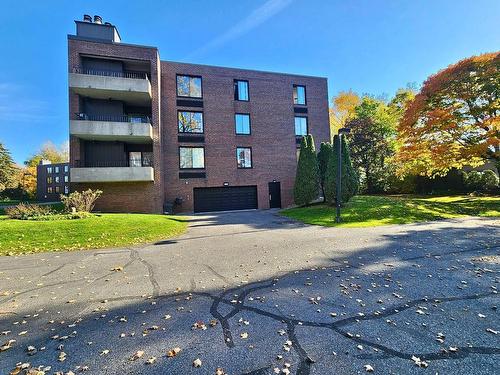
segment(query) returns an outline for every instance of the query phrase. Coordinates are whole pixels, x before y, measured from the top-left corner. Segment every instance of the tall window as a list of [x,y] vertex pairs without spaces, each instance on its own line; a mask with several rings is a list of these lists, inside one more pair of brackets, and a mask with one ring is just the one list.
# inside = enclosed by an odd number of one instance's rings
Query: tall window
[[60,186],[56,186],[55,189],[55,193],[60,193]]
[[66,186],[64,186],[64,194],[69,194],[69,188],[66,184]]
[[305,86],[297,85],[293,85],[293,96],[294,104],[301,105],[305,105],[306,103],[306,95]]
[[55,173],[59,173],[59,167],[57,166],[53,169],[55,169]]
[[184,97],[202,98],[202,78],[197,76],[177,75],[177,96]]
[[203,112],[178,111],[178,129],[179,133],[203,133]]
[[47,184],[52,184],[53,180],[52,177],[48,176],[50,177],[47,177]]
[[65,183],[69,182],[69,176],[65,175],[64,178],[64,182],[67,182]]
[[64,165],[64,172],[67,173],[68,173],[69,169],[70,168],[66,165],[65,167]]
[[238,147],[236,150],[237,163],[237,167],[240,168],[252,168],[252,161],[251,148],[247,147]]
[[55,176],[55,183],[59,183],[60,181],[59,176]]
[[52,174],[52,167],[47,167],[47,172],[48,174]]
[[250,115],[248,114],[235,114],[235,124],[236,134],[241,134],[246,135],[250,134],[251,130],[250,129]]
[[180,169],[201,169],[205,168],[204,157],[204,147],[179,147],[179,165]]
[[53,193],[53,187],[49,186],[48,188],[47,186],[47,193]]
[[240,80],[235,80],[234,83],[235,96],[235,100],[242,101],[248,101],[249,99],[248,85],[248,81]]
[[295,117],[295,135],[298,136],[303,136],[307,135],[308,132],[307,117],[297,117],[299,116]]

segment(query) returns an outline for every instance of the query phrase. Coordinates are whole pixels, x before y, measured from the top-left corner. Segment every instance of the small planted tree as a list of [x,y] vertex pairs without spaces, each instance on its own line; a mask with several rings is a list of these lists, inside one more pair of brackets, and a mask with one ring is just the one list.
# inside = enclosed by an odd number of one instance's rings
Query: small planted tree
[[314,141],[312,135],[302,138],[295,182],[294,191],[294,203],[300,206],[309,204],[318,197],[319,177],[318,164],[317,162]]
[[330,143],[322,142],[320,146],[320,150],[317,156],[320,184],[323,196],[326,202],[325,191],[325,181],[328,161],[331,155],[332,151],[332,146]]
[[[341,166],[342,170],[341,185],[341,202],[345,203],[353,197],[358,192],[359,186],[359,179],[357,174],[352,165],[350,158],[348,145],[343,136],[342,141]],[[337,199],[338,167],[339,163],[338,156],[338,135],[336,135],[333,140],[332,151],[328,160],[324,183],[325,197],[327,202],[332,205],[336,203]]]
[[73,192],[68,195],[61,195],[61,200],[64,205],[67,212],[73,212],[71,211],[82,212],[91,212],[95,205],[96,200],[101,196],[102,192],[101,190],[93,190],[89,189],[82,192],[77,191]]

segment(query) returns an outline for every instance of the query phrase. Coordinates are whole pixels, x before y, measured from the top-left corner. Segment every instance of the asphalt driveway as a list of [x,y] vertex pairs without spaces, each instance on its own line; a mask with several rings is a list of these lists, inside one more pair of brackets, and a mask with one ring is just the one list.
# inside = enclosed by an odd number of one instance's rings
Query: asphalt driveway
[[[52,253],[0,258],[0,344],[6,344],[0,354],[0,373],[7,374],[20,362],[45,369],[47,374],[83,371],[87,374],[216,374],[217,368],[227,374],[359,374],[371,371],[382,374],[472,374],[491,374],[497,372],[500,353],[500,321],[497,308],[500,264],[500,220],[472,218],[411,225],[353,229],[306,226],[278,216],[275,211],[251,211],[247,212],[194,216],[188,233],[181,237],[142,247],[62,253]],[[198,358],[202,367],[192,366]]]

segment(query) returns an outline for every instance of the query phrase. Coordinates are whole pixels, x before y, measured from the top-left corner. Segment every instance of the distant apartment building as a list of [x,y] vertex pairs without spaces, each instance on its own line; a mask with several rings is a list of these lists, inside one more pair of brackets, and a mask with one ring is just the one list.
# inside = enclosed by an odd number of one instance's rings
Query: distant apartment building
[[70,184],[69,178],[70,176],[70,172],[69,163],[59,163],[53,164],[49,161],[43,160],[37,165],[37,188],[36,199],[40,202],[51,202],[60,201],[60,194],[69,194]]
[[301,137],[307,134],[313,134],[318,149],[321,142],[330,142],[327,83],[326,78],[161,61],[157,48],[123,43],[116,27],[97,16],[93,19],[86,15],[82,21],[76,21],[76,35],[68,35],[71,190],[101,189],[103,193],[95,209],[106,211],[145,212],[162,212],[173,208],[178,212],[199,212],[281,207],[293,204],[293,188],[296,171],[298,149]]

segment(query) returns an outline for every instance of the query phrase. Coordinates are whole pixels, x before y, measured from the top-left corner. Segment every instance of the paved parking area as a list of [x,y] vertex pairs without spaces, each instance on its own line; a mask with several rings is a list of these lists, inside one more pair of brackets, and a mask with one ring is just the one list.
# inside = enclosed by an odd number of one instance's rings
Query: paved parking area
[[[277,216],[275,211],[249,211],[244,212],[194,216],[187,234],[179,238],[140,247],[0,258],[0,344],[12,343],[0,353],[0,374],[9,373],[19,362],[47,370],[47,374],[83,371],[88,374],[214,374],[219,367],[227,374],[361,374],[369,372],[384,374],[491,374],[497,372],[500,352],[500,321],[497,308],[500,264],[500,220],[473,218],[412,225],[346,229],[308,226]],[[166,355],[175,348],[181,349],[174,357]],[[198,358],[202,367],[192,366]],[[142,356],[133,360],[138,351]]]

